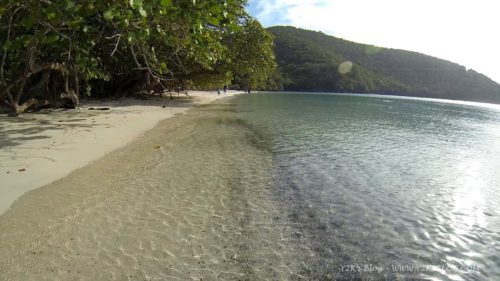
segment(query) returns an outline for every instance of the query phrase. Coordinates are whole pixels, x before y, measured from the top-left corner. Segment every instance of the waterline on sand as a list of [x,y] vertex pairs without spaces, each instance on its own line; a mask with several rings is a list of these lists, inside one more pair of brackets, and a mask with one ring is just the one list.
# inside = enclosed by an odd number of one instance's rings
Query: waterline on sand
[[[229,91],[224,95],[219,95],[215,92],[199,91],[191,91],[189,96],[179,96],[172,100],[167,97],[151,97],[146,100],[127,98],[120,99],[84,101],[77,110],[51,110],[34,113],[27,113],[16,118],[9,117],[5,114],[0,114],[0,214],[7,210],[13,202],[26,192],[43,186],[66,176],[75,169],[83,167],[112,151],[126,145],[157,125],[159,121],[184,113],[190,108],[197,105],[209,103],[222,97],[236,95],[238,91]],[[109,110],[88,110],[92,108],[105,108]]]
[[226,280],[300,278],[293,258],[304,251],[300,247],[290,246],[291,228],[281,220],[283,207],[273,201],[269,183],[273,181],[271,154],[254,142],[259,137],[237,118],[229,102],[224,101],[190,111],[187,115],[180,116],[161,122],[159,126],[137,141],[81,169],[75,171],[70,176],[24,195],[0,219],[0,277],[7,280],[145,280],[222,279]]

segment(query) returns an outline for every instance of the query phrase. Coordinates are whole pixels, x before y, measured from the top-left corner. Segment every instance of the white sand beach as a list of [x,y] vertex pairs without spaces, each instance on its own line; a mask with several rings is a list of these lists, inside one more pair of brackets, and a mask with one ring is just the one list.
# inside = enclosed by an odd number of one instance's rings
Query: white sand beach
[[[0,214],[4,213],[14,201],[27,192],[50,183],[67,175],[72,171],[82,167],[116,149],[124,146],[141,136],[144,132],[153,128],[162,120],[184,113],[190,108],[197,105],[209,103],[218,99],[240,93],[232,90],[218,95],[216,91],[190,91],[190,98],[181,96],[171,101],[169,97],[153,98],[148,100],[124,99],[101,101],[83,102],[77,110],[52,110],[35,113],[28,113],[16,118],[0,115]],[[88,110],[92,108],[109,108],[109,110]]]

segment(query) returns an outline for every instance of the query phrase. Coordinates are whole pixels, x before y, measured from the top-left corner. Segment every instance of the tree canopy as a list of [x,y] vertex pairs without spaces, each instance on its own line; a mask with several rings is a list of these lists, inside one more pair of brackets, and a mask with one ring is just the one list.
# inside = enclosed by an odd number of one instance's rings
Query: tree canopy
[[[37,107],[49,104],[53,106],[77,106],[79,94],[107,96],[141,92],[163,91],[177,86],[202,87],[213,87],[229,82],[238,75],[252,80],[251,85],[261,83],[274,69],[271,37],[257,22],[247,15],[244,9],[246,0],[106,0],[28,0],[24,1],[10,0],[0,0],[0,100],[18,114],[31,107]],[[258,44],[243,44],[242,39],[257,35]],[[254,67],[262,67],[264,71],[252,72]],[[240,52],[245,52],[249,59],[243,60]]]
[[256,20],[250,19],[243,24],[243,30],[229,37],[227,43],[229,47],[231,54],[233,68],[236,75],[234,82],[242,88],[251,89],[268,88],[268,79],[274,72],[276,68],[276,64],[274,56],[273,45],[273,37],[266,31],[262,27]]

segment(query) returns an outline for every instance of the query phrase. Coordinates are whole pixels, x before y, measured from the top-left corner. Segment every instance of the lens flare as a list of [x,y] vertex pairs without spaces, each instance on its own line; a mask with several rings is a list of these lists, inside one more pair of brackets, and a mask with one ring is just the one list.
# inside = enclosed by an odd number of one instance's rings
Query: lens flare
[[338,69],[339,73],[343,74],[347,74],[348,73],[352,70],[353,64],[351,61],[346,61],[341,64],[340,65]]

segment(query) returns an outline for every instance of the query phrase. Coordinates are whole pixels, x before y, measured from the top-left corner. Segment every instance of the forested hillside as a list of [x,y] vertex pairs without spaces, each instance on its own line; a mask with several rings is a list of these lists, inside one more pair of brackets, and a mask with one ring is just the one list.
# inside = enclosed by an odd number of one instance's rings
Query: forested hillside
[[275,52],[282,79],[284,90],[304,91],[347,92],[388,94],[476,101],[500,103],[500,85],[483,75],[460,65],[447,61],[418,53],[400,50],[383,48],[351,42],[321,33],[290,27],[277,26],[268,29],[275,37]]
[[9,107],[15,115],[29,109],[35,109],[46,106],[57,107],[76,107],[81,95],[106,96],[118,96],[167,91],[179,88],[215,88],[237,80],[240,87],[255,88],[267,81],[270,74],[274,72],[275,62],[272,50],[272,38],[262,26],[245,12],[246,0],[102,0],[0,0],[0,104]]

